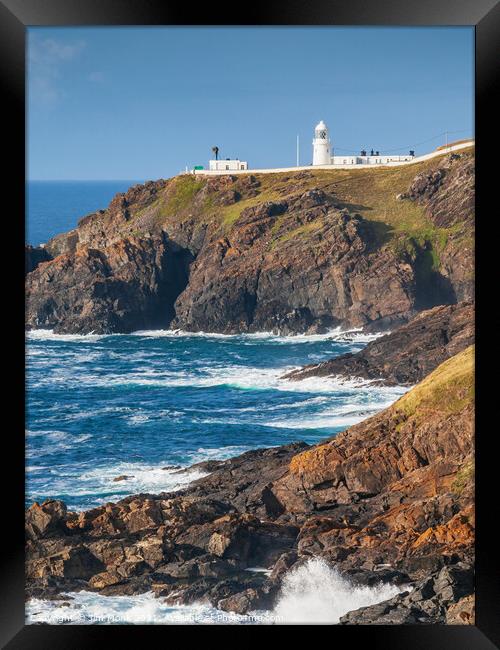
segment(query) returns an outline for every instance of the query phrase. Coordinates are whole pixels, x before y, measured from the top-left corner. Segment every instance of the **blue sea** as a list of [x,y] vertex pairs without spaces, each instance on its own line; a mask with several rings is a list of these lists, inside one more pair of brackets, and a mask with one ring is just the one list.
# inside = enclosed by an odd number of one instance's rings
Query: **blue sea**
[[[362,349],[374,336],[355,331],[347,332],[333,331],[323,335],[281,337],[268,333],[230,336],[176,331],[147,331],[124,335],[56,335],[45,329],[27,335],[27,364],[26,505],[49,498],[63,499],[71,509],[82,510],[135,493],[176,490],[203,473],[180,473],[176,470],[203,460],[227,458],[255,448],[273,446],[301,440],[312,444],[368,417],[395,401],[406,389],[362,381],[343,382],[333,378],[313,378],[295,383],[282,379],[282,374],[305,364],[323,361],[333,356]],[[30,189],[28,232],[31,243],[43,242],[58,232],[74,227],[79,217],[107,204],[116,191],[124,191],[129,184],[103,183],[66,183],[34,184]],[[167,608],[149,595],[112,599],[83,592],[74,596],[76,622],[97,622],[86,618],[94,612],[132,622],[142,622],[152,615],[154,622],[172,622],[176,616],[214,615],[213,609]],[[58,609],[52,602],[33,601],[28,608],[28,620],[34,622],[68,615],[69,608]],[[310,565],[311,575],[329,576],[327,568]],[[318,599],[316,586],[311,591],[311,599]],[[380,594],[370,594],[370,598],[381,599]]]

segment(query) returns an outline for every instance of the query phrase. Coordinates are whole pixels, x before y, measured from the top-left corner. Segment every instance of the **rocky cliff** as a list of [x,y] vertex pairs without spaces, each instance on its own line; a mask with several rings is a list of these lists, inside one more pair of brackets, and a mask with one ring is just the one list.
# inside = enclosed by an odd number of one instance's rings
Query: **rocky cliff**
[[[336,566],[353,583],[372,585],[384,581],[403,585],[404,591],[389,601],[347,614],[341,623],[473,623],[473,548],[474,526],[473,495],[473,350],[472,346],[447,361],[385,411],[312,448],[302,444],[249,452],[232,459],[202,466],[211,473],[177,493],[137,495],[81,513],[68,512],[63,502],[53,501],[33,505],[26,513],[28,595],[55,597],[62,591],[88,589],[107,595],[138,593],[151,590],[169,602],[189,603],[205,598],[220,609],[241,612],[274,607],[284,575],[310,558],[319,557]],[[254,566],[268,567],[270,576],[245,570]]]
[[126,332],[137,328],[168,327],[229,333],[268,330],[284,333],[321,331],[336,326],[380,329],[405,322],[421,309],[473,298],[473,265],[474,158],[472,149],[413,165],[365,170],[316,170],[274,174],[210,177],[186,175],[136,186],[115,197],[108,208],[83,218],[74,230],[56,237],[45,245],[44,261],[38,260],[27,276],[27,327],[52,328],[59,332]]
[[388,334],[369,343],[364,349],[357,353],[348,353],[318,364],[309,365],[289,373],[284,377],[295,381],[314,376],[336,376],[377,380],[389,385],[403,385],[413,384],[421,380],[442,362],[460,352],[474,343],[474,313],[473,304],[469,302],[462,302],[455,305],[437,307],[421,312],[408,323]]
[[36,269],[36,268],[41,262],[45,262],[51,260],[51,256],[44,248],[40,247],[36,247],[29,245],[25,245],[25,274],[29,273]]

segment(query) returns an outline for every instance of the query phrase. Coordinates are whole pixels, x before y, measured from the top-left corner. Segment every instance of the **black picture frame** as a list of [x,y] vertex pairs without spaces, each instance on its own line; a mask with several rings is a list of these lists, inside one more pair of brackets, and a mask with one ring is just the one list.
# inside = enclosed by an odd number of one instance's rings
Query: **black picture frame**
[[[0,0],[0,77],[3,90],[3,158],[8,163],[4,180],[11,206],[4,214],[4,247],[16,252],[15,273],[9,271],[3,286],[13,294],[7,299],[10,342],[13,330],[19,333],[18,365],[5,367],[15,398],[9,401],[9,413],[15,425],[4,427],[4,452],[3,473],[6,480],[8,465],[11,474],[5,484],[2,502],[3,541],[8,543],[1,557],[0,641],[5,648],[59,649],[99,647],[123,643],[147,644],[145,635],[160,634],[163,644],[172,638],[162,626],[57,626],[24,624],[24,441],[20,426],[24,419],[24,367],[23,310],[25,175],[25,34],[27,26],[172,25],[335,25],[423,26],[474,25],[476,38],[476,120],[477,218],[476,287],[477,291],[476,416],[477,488],[476,626],[333,626],[327,631],[334,644],[365,644],[368,648],[440,650],[447,649],[488,650],[500,646],[500,575],[495,551],[498,545],[495,528],[497,457],[492,451],[496,434],[494,373],[497,369],[494,338],[499,331],[491,314],[492,297],[488,287],[488,279],[495,276],[495,266],[497,216],[493,207],[498,203],[495,181],[489,181],[496,157],[495,135],[498,130],[498,110],[494,97],[500,28],[500,6],[497,0],[318,0],[237,4],[191,4],[152,0]],[[255,629],[282,635],[284,628],[280,626],[230,627],[217,626],[212,634],[210,626],[203,626],[203,633],[234,643],[234,634]],[[183,634],[188,634],[188,626],[182,626]]]

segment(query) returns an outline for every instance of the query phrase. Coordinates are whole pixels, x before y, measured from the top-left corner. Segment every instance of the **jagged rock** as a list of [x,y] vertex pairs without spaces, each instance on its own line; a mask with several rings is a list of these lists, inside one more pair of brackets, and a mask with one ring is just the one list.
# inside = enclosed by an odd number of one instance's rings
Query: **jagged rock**
[[295,381],[314,376],[337,376],[381,380],[387,384],[413,384],[421,380],[442,362],[466,348],[474,342],[474,305],[468,301],[454,305],[437,307],[419,314],[408,323],[388,334],[371,342],[358,353],[348,353],[319,364],[310,365],[287,374],[284,377]]
[[119,584],[124,582],[124,578],[116,573],[106,571],[101,573],[93,575],[88,582],[89,587],[99,590],[109,586]]
[[470,624],[473,619],[471,612],[470,600],[464,601],[464,597],[470,599],[473,588],[473,567],[459,562],[458,564],[444,567],[440,572],[418,583],[408,590],[403,592],[389,600],[353,611],[341,617],[340,624],[404,624],[427,623],[448,623],[462,613],[462,624]]
[[259,587],[249,588],[228,597],[222,599],[217,602],[217,608],[224,611],[227,611],[242,615],[247,613],[252,610],[271,609],[274,604],[278,591],[278,587],[268,582]]
[[27,578],[31,578],[36,579],[51,576],[62,578],[87,580],[97,573],[104,569],[103,564],[84,546],[78,545],[45,558],[39,559],[28,565]]
[[56,332],[67,331],[79,333],[109,333],[119,331],[126,332],[149,327],[167,326],[173,314],[168,307],[185,285],[185,275],[189,254],[170,244],[163,236],[122,239],[102,249],[82,248],[74,253],[61,254],[53,260],[39,266],[27,276],[26,324],[32,328],[53,328]]
[[452,604],[448,609],[446,613],[446,623],[450,625],[475,625],[475,599],[473,594],[462,598],[456,603]]
[[[245,331],[274,330],[284,334],[307,331],[314,327],[321,330],[341,324],[361,326],[379,318],[380,313],[407,315],[412,311],[411,285],[413,281],[412,266],[398,260],[390,250],[379,251],[375,259],[367,261],[368,235],[362,219],[335,208],[327,202],[310,207],[312,198],[303,196],[292,202],[264,203],[254,208],[245,209],[233,225],[232,235],[208,244],[200,252],[191,267],[189,284],[176,302],[172,326],[190,330],[219,331],[230,333]],[[391,292],[380,295],[376,313],[368,303],[368,294],[382,279],[391,285]],[[283,245],[270,249],[271,238],[280,217],[283,221]],[[311,233],[314,246],[305,246],[299,232]],[[312,221],[318,222],[314,229],[306,230]]]
[[36,502],[27,510],[25,519],[27,535],[33,539],[39,538],[63,528],[67,512],[67,508],[63,501],[57,500],[47,500],[41,506]]

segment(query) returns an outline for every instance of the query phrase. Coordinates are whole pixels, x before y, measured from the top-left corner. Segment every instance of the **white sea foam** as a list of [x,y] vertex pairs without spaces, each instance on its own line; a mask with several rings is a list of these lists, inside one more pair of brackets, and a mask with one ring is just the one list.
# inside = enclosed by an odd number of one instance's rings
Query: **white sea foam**
[[[321,559],[312,559],[299,568],[291,571],[285,576],[279,600],[273,611],[255,611],[245,615],[223,612],[203,603],[197,603],[187,606],[168,606],[163,599],[155,598],[151,592],[133,596],[106,596],[84,591],[62,595],[64,600],[56,601],[32,599],[26,604],[26,618],[28,624],[44,622],[51,624],[225,624],[252,624],[337,623],[345,613],[389,599],[398,594],[403,589],[392,585],[365,587],[355,586],[340,576],[339,572]],[[252,568],[248,571],[260,571],[260,568]]]
[[42,437],[47,452],[53,454],[70,449],[87,441],[93,436],[89,433],[72,434],[61,431],[51,431],[43,430],[33,431],[29,430],[27,432],[27,439],[26,458],[32,458],[40,455],[40,449],[32,447],[29,443],[30,438]]
[[250,342],[263,340],[280,343],[315,343],[329,340],[334,341],[338,340],[348,342],[367,343],[387,333],[364,333],[362,328],[355,328],[346,330],[339,327],[330,330],[322,334],[293,334],[285,335],[267,331],[251,333],[245,333],[229,334],[206,332],[202,331],[196,332],[191,332],[179,329],[149,330],[144,330],[133,332],[133,336],[158,338],[162,337],[175,338],[198,338],[238,340]]
[[43,623],[62,625],[67,624],[91,625],[96,624],[205,624],[265,624],[278,622],[273,612],[253,612],[243,615],[218,610],[205,603],[195,603],[189,606],[177,605],[167,605],[163,599],[157,598],[150,592],[134,596],[105,596],[90,592],[82,592],[64,594],[65,599],[60,601],[32,599],[26,603],[26,619],[28,624]]
[[[294,429],[325,429],[350,426],[358,423],[372,416],[391,405],[394,400],[384,400],[380,398],[385,396],[378,396],[370,395],[371,403],[361,403],[357,404],[350,401],[346,404],[320,410],[311,417],[307,417],[296,416],[281,420],[268,421],[266,424],[277,428]],[[394,393],[394,399],[401,393]]]
[[67,600],[61,601],[48,601],[37,599],[33,599],[28,602],[26,608],[26,615],[28,624],[43,622],[51,624],[78,624],[82,625],[97,624],[170,624],[217,623],[216,615],[217,611],[207,605],[175,606],[166,605],[161,599],[155,598],[151,592],[135,596],[103,596],[89,592],[84,591],[67,594]]
[[[53,468],[48,476],[37,478],[39,466],[27,466],[30,499],[39,500],[49,494],[63,495],[69,508],[77,511],[112,501],[117,501],[131,494],[146,493],[174,492],[183,488],[193,481],[206,476],[208,472],[195,469],[184,472],[178,471],[175,464],[167,458],[158,463],[130,462],[121,462],[103,466],[88,468],[62,465]],[[180,469],[187,469],[192,465],[207,460],[223,460],[248,451],[251,447],[240,445],[231,445],[220,448],[209,448],[201,447],[186,455]],[[34,449],[29,458],[39,457],[39,453]],[[127,476],[125,480],[115,481],[114,479],[121,476]]]
[[201,447],[190,454],[189,465],[201,462],[207,460],[223,460],[240,455],[251,449],[251,447],[246,445],[230,445],[223,447],[212,447],[214,448]]
[[309,560],[304,564],[285,575],[279,599],[273,611],[277,618],[287,623],[337,623],[342,616],[348,612],[389,599],[400,593],[403,589],[394,585],[382,584],[370,587],[366,586],[356,586],[341,576],[337,569],[328,564],[324,559],[314,558]]
[[275,390],[291,392],[342,393],[355,391],[365,388],[376,389],[378,393],[390,395],[402,394],[406,388],[382,386],[378,380],[350,379],[339,377],[309,377],[296,382],[281,378],[284,374],[296,369],[294,366],[271,368],[247,367],[236,365],[202,367],[198,372],[174,371],[155,369],[128,371],[121,373],[108,373],[104,375],[87,371],[83,376],[78,368],[71,367],[57,368],[49,375],[40,376],[33,384],[35,387],[63,383],[67,385],[89,385],[93,387],[126,386],[143,386],[173,388],[183,387],[198,388],[209,388],[223,386],[244,390]]
[[[174,491],[183,487],[192,481],[206,475],[206,472],[194,471],[188,474],[180,473],[173,469],[162,469],[173,465],[166,460],[160,463],[153,464],[138,462],[122,462],[105,467],[101,467],[84,472],[80,476],[81,485],[86,485],[91,488],[88,494],[93,494],[98,490],[115,489],[119,492],[122,487],[127,494],[146,492],[153,492]],[[114,479],[124,475],[130,477],[123,481],[115,482]]]
[[56,334],[50,329],[35,329],[27,332],[26,336],[28,340],[54,341],[71,342],[94,342],[111,335],[102,335],[90,333],[82,335],[80,334]]
[[[162,469],[173,465],[167,461],[156,464],[137,462],[121,462],[106,466],[78,470],[70,466],[60,466],[53,469],[48,477],[37,479],[34,467],[30,467],[28,481],[30,498],[37,501],[49,493],[63,495],[68,507],[73,510],[80,510],[99,505],[106,502],[117,501],[131,494],[144,493],[155,493],[176,491],[184,487],[194,480],[206,476],[207,472],[193,470],[187,473],[179,473],[174,469]],[[114,479],[121,476],[126,476],[126,480],[116,481]]]
[[[364,333],[361,327],[345,330],[339,327],[322,334],[297,334],[283,335],[267,331],[251,333],[228,334],[205,332],[192,332],[176,329],[140,330],[127,334],[131,336],[154,338],[185,338],[236,339],[248,342],[266,340],[279,343],[315,343],[329,340],[362,343],[367,343],[387,333]],[[52,329],[36,329],[28,331],[26,335],[28,340],[58,341],[69,342],[94,342],[108,337],[127,336],[126,334],[56,334]]]

